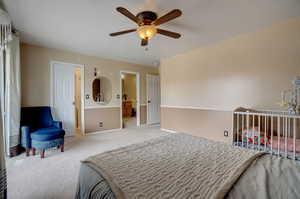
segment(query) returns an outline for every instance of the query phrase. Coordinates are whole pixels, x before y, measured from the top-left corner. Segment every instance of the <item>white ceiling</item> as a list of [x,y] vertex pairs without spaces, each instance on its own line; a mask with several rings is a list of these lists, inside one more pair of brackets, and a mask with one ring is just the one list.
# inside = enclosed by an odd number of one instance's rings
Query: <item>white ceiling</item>
[[[282,21],[291,17],[300,16],[300,0],[143,0],[39,0],[3,0],[5,8],[11,16],[15,27],[21,32],[21,38],[23,42],[47,47],[67,50],[77,52],[84,54],[142,64],[153,65],[162,58],[175,55],[188,50],[231,38],[239,34],[253,31],[270,24]],[[134,23],[119,13],[114,9],[119,6],[126,8],[135,14],[144,10],[151,10],[157,12],[159,16],[173,9],[177,8],[183,10],[183,15],[175,20],[161,26],[161,28],[181,33],[182,37],[177,40],[159,35],[150,40],[148,52],[140,46],[140,41],[136,33],[132,33],[118,37],[110,37],[109,33],[137,27]]]

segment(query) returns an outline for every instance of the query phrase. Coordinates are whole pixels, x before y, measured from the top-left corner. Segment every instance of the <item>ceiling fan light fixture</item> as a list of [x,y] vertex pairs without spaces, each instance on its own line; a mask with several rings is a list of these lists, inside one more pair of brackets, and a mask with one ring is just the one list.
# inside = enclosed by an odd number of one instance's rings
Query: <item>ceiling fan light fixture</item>
[[140,38],[143,39],[149,39],[156,35],[157,31],[156,27],[154,26],[156,25],[142,25],[144,26],[140,26],[137,30],[137,32]]
[[176,39],[180,38],[181,36],[179,33],[173,32],[155,27],[170,21],[182,15],[182,13],[179,9],[175,9],[162,16],[158,18],[157,14],[155,12],[151,11],[145,11],[141,12],[136,15],[133,14],[125,8],[121,7],[117,7],[117,11],[128,18],[139,26],[136,28],[112,33],[108,34],[113,37],[134,32],[136,32],[141,39],[141,43],[140,43],[142,47],[147,46],[149,42],[149,40],[157,34],[163,35],[169,37]]

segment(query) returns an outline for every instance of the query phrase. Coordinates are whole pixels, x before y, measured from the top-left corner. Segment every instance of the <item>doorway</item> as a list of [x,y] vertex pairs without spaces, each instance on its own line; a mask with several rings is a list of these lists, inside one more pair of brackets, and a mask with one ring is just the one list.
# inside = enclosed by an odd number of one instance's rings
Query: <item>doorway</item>
[[140,86],[140,77],[138,72],[121,71],[120,73],[121,95],[121,106],[120,104],[121,110],[121,128],[132,128],[140,126],[140,102],[139,104],[140,94],[139,90]]
[[147,125],[152,125],[161,123],[160,122],[160,79],[158,75],[151,75],[147,74],[146,78],[147,90]]
[[62,121],[64,130],[65,130],[67,136],[80,135],[84,135],[84,100],[83,96],[84,82],[84,71],[82,65],[74,64],[52,61],[50,65],[51,65],[51,91],[50,95],[51,101],[52,114],[55,120]]
[[81,128],[82,130],[81,123],[81,69],[79,68],[75,68],[75,102],[75,129],[76,135],[81,135]]

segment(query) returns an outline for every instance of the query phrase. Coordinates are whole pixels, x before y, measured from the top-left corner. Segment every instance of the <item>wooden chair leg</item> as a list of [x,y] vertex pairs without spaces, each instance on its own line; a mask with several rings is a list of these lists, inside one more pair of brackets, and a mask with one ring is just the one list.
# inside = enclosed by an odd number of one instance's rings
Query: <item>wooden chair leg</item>
[[29,156],[30,154],[30,148],[26,148],[25,150],[26,152],[26,156]]
[[32,155],[35,156],[36,154],[36,149],[34,148],[32,148]]
[[59,146],[61,147],[61,152],[64,152],[64,145]]
[[41,158],[43,159],[45,156],[44,157],[45,151],[43,148],[41,151]]

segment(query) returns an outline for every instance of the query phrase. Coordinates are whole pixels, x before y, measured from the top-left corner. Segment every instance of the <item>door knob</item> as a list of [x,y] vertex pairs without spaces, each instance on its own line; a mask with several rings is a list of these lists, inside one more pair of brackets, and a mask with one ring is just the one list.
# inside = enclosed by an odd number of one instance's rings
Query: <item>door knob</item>
[[150,99],[149,101],[148,99],[148,103],[151,103]]

